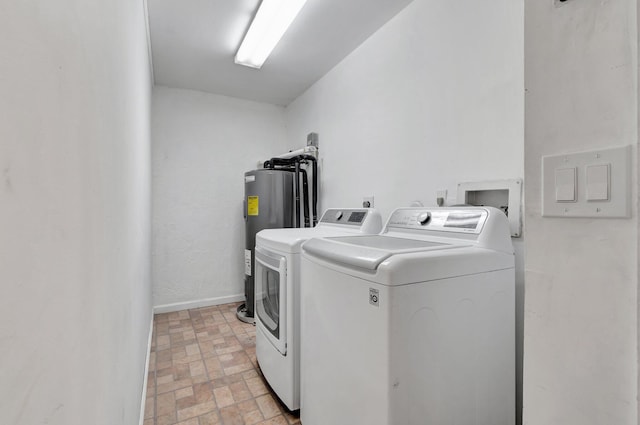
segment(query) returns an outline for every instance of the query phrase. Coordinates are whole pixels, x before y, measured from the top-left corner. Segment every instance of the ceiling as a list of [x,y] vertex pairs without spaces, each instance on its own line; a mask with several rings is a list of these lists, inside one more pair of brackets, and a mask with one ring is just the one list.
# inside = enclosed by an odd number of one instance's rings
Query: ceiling
[[149,23],[155,84],[177,88],[190,89],[280,105],[287,105],[331,69],[392,17],[409,4],[412,0],[308,0],[296,19],[260,70],[234,64],[235,53],[261,0],[148,0]]

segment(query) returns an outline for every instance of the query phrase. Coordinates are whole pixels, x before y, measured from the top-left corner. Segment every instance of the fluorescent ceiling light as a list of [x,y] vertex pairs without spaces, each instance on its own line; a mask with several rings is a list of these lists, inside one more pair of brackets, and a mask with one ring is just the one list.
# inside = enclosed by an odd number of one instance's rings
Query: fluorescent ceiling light
[[255,17],[235,57],[235,63],[255,68],[260,68],[282,37],[297,15],[307,0],[262,0]]

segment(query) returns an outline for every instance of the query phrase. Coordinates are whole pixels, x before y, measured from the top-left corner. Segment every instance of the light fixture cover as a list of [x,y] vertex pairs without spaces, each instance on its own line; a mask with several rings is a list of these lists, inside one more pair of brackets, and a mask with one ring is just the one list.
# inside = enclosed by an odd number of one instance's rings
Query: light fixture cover
[[251,25],[235,56],[235,63],[255,68],[260,68],[277,44],[293,21],[307,0],[262,0],[262,1]]

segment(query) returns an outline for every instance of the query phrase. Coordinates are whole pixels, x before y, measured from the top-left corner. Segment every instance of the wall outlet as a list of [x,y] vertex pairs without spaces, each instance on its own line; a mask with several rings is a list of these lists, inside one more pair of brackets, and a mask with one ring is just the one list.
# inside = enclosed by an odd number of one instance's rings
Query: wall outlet
[[441,207],[445,205],[447,197],[447,190],[445,189],[443,190],[437,190],[436,195],[436,201],[437,205]]
[[362,204],[363,208],[373,208],[374,206],[374,196],[365,196],[367,197],[363,197],[363,201]]
[[319,138],[318,133],[312,132],[307,135],[307,146],[311,146],[318,147]]

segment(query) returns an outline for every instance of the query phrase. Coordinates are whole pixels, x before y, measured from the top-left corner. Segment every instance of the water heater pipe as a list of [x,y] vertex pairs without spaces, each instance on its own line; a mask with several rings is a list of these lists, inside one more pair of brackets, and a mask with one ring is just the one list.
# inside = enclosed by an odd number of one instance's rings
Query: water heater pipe
[[283,158],[281,159],[291,158],[295,156],[302,155],[311,155],[317,158],[318,154],[318,148],[314,146],[306,146],[306,147],[296,150],[288,152],[287,153],[276,156],[275,158]]

